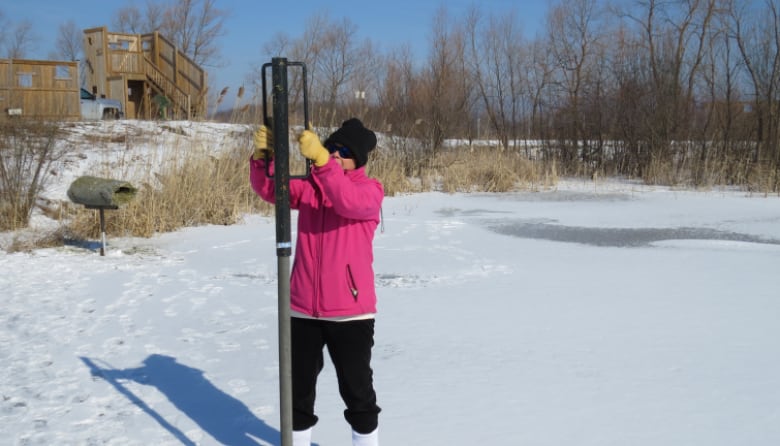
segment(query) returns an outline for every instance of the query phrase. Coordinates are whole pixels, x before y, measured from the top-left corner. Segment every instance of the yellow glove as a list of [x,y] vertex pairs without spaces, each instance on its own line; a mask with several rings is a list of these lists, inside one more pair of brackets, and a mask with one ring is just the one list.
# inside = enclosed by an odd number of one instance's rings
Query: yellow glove
[[323,147],[317,135],[313,132],[309,130],[305,130],[299,135],[298,140],[300,148],[300,153],[305,157],[313,161],[316,167],[321,167],[328,163],[330,156],[328,150]]
[[273,133],[267,126],[263,125],[253,134],[254,145],[255,149],[252,158],[255,160],[264,159],[267,152],[270,159],[273,155]]

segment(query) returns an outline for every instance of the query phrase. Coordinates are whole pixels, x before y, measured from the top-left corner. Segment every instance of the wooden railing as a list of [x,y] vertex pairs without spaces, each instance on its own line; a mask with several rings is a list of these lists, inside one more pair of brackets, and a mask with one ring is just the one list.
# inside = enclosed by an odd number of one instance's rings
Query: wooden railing
[[147,58],[144,58],[146,63],[144,65],[146,69],[145,73],[148,79],[160,89],[159,93],[163,94],[170,99],[176,109],[176,114],[183,112],[183,117],[187,119],[191,119],[192,108],[191,107],[191,97],[180,88],[167,76],[163,72],[159,70],[153,62]]
[[178,87],[188,94],[193,95],[202,94],[205,90],[206,76],[204,70],[182,52],[178,50],[176,46],[159,33],[153,33],[143,36],[144,45],[147,49],[147,56],[153,61],[160,71],[170,78],[176,81]]

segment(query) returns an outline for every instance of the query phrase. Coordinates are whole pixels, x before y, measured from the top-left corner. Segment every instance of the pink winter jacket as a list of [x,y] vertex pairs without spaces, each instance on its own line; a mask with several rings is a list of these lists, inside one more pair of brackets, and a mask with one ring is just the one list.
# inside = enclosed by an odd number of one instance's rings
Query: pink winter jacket
[[[377,226],[384,193],[380,182],[366,176],[364,167],[345,172],[336,160],[332,159],[323,167],[313,167],[308,178],[290,180],[290,207],[298,211],[297,237],[290,289],[291,309],[316,318],[354,316],[376,313],[376,298],[373,267],[373,238]],[[264,160],[250,159],[250,182],[253,189],[264,200],[274,204],[274,179],[266,177]]]

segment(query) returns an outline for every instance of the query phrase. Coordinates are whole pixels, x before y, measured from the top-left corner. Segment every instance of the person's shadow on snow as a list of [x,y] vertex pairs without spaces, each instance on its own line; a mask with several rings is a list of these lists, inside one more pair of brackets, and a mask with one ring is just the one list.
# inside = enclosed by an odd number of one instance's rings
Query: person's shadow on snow
[[171,403],[195,422],[202,429],[222,444],[240,446],[257,446],[261,444],[253,438],[275,445],[280,444],[280,432],[255,416],[244,403],[220,390],[204,377],[203,371],[178,363],[175,358],[163,355],[154,354],[144,359],[142,367],[121,370],[99,367],[91,359],[82,357],[82,361],[91,369],[92,375],[102,378],[111,384],[121,393],[153,418],[185,445],[196,445],[184,433],[168,422],[158,413],[124,386],[121,381],[129,380],[155,387],[168,398]]

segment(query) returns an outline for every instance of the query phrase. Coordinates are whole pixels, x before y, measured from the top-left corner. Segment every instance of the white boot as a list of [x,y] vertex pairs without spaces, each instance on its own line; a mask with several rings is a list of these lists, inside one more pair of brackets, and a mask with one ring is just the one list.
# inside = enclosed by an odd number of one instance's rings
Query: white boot
[[301,431],[292,431],[292,442],[293,446],[311,446],[311,440],[312,428]]
[[352,442],[353,446],[378,446],[378,428],[372,432],[368,434],[361,434],[353,430],[352,433]]

